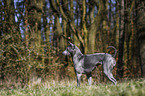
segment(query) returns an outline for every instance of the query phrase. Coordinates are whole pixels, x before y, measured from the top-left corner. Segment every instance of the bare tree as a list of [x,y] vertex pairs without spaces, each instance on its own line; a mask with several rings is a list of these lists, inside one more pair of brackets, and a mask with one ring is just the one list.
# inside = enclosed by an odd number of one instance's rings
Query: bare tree
[[120,21],[119,28],[120,26],[119,31],[119,52],[118,56],[119,60],[118,58],[118,63],[117,68],[118,66],[117,72],[119,76],[119,77],[123,77],[123,69],[124,63],[123,59],[124,51],[124,38],[125,34],[124,23],[125,25],[124,20],[124,10],[125,12],[124,7],[124,0],[120,0],[119,4],[120,2],[120,17],[119,15],[120,19]]
[[136,4],[135,2],[136,6],[136,16],[137,14],[136,21],[136,27],[138,39],[139,49],[140,61],[141,69],[141,73],[144,78],[145,76],[145,11],[144,7],[145,3],[144,0],[136,0]]

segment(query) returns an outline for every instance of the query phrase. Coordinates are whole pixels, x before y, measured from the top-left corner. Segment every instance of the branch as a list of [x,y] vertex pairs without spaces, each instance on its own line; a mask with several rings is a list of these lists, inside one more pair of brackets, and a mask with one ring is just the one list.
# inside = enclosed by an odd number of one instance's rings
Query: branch
[[56,0],[56,2],[59,7],[62,17],[67,21],[68,21],[68,19],[66,15],[63,10],[62,6],[60,4],[59,0]]
[[58,14],[59,14],[61,13],[57,10],[56,5],[54,1],[55,0],[49,0],[50,4],[51,8],[52,6],[53,12],[54,12]]

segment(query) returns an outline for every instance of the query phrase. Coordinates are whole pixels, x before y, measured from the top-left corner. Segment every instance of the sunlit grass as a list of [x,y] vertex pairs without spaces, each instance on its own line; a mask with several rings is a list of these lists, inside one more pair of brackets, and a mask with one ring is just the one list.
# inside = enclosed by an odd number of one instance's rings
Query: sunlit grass
[[12,90],[4,89],[0,90],[0,96],[5,96],[9,95],[18,96],[145,96],[145,80],[143,79],[139,79],[141,80],[131,80],[118,83],[116,86],[110,83],[106,84],[101,84],[101,83],[96,85],[88,86],[87,82],[84,82],[82,83],[80,88],[76,87],[76,81],[70,81],[66,80],[60,81],[49,81],[42,83],[41,80],[35,81],[30,83],[27,87],[23,88],[11,89]]

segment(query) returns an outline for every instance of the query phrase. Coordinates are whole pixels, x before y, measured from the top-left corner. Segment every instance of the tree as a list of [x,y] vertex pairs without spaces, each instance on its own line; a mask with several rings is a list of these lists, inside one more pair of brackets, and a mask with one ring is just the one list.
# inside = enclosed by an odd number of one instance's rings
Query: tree
[[124,0],[120,0],[120,18],[119,31],[119,50],[118,59],[118,63],[117,68],[118,66],[117,72],[119,76],[119,77],[123,77],[123,65],[124,67],[123,57],[124,53],[123,55],[124,51],[124,38],[125,34],[124,23],[125,25],[124,20],[124,10],[125,12],[124,7]]
[[139,49],[140,60],[141,70],[142,77],[145,77],[145,13],[144,4],[145,6],[144,0],[136,0],[136,4],[135,2],[136,6],[136,10],[135,8],[136,12],[136,27],[138,39]]

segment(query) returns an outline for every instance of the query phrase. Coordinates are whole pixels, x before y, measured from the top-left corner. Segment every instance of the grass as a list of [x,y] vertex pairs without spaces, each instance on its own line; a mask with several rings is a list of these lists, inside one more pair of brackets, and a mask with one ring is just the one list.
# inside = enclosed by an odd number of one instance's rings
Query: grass
[[118,83],[116,86],[111,84],[112,83],[104,84],[100,84],[89,86],[88,86],[87,82],[81,82],[81,87],[79,88],[76,87],[76,81],[48,81],[44,83],[41,83],[41,80],[39,81],[29,83],[29,85],[28,86],[24,88],[10,89],[1,89],[0,92],[0,96],[145,96],[145,80],[143,79],[139,79],[141,80],[131,80]]

